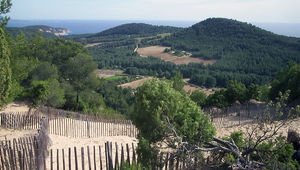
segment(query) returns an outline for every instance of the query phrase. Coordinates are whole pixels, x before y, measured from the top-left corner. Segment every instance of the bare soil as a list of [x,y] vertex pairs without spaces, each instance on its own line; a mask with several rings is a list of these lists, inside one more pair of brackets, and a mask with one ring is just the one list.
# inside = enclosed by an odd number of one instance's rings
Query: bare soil
[[84,46],[84,47],[88,48],[89,47],[98,46],[96,45],[104,44],[100,42],[98,43],[90,43]]
[[95,74],[100,78],[111,77],[117,75],[122,75],[123,73],[123,71],[121,70],[109,70],[101,69],[97,69],[96,71],[95,69]]
[[159,58],[165,61],[173,62],[174,63],[178,65],[181,64],[187,64],[192,62],[197,63],[203,63],[204,65],[216,63],[216,60],[206,60],[199,58],[194,58],[186,55],[181,57],[170,55],[172,54],[166,53],[164,51],[166,48],[170,49],[170,47],[158,46],[151,46],[149,47],[140,48],[136,51],[142,56],[151,56]]

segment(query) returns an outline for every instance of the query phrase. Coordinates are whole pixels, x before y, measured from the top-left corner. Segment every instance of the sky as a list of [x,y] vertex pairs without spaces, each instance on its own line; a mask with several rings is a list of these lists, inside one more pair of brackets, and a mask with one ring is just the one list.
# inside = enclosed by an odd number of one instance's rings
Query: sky
[[77,20],[155,20],[200,21],[212,17],[218,17],[229,18],[247,22],[263,22],[286,23],[300,23],[300,0],[12,0],[13,6],[9,15],[13,19],[41,20],[68,20],[72,19]]

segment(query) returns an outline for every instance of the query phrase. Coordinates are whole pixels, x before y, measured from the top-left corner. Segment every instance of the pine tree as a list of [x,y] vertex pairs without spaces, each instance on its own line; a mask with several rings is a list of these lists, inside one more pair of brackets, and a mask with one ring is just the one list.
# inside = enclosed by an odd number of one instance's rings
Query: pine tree
[[8,96],[8,92],[10,88],[11,84],[11,76],[10,61],[9,54],[10,54],[7,43],[5,38],[5,34],[2,28],[0,28],[0,108],[4,105],[5,101]]

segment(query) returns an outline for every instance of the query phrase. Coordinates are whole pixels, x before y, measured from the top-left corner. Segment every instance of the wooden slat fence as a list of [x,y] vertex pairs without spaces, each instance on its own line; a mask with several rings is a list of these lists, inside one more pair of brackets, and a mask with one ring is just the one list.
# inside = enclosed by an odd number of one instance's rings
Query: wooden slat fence
[[81,138],[95,138],[105,136],[123,136],[136,137],[138,133],[137,129],[133,124],[125,122],[113,123],[108,123],[100,121],[88,120],[78,120],[67,118],[56,118],[49,121],[50,128],[49,129],[49,133],[52,134],[63,136]]
[[[134,144],[121,144],[109,142],[106,142],[104,146],[94,146],[78,147],[63,149],[51,149],[47,164],[47,169],[53,170],[66,169],[82,170],[86,169],[91,170],[110,170],[114,169],[118,170],[124,163],[131,165],[132,163],[136,163],[138,160]],[[183,160],[176,157],[171,154],[173,153],[160,153],[159,163],[155,169],[162,170],[171,170],[186,169],[185,166],[187,165]],[[198,161],[195,158],[194,161]]]
[[0,126],[5,128],[14,129],[39,129],[40,127],[40,121],[42,117],[43,116],[37,116],[21,114],[5,113],[1,113],[0,116]]
[[3,170],[36,170],[34,169],[42,170],[46,169],[46,161],[45,163],[46,157],[47,147],[49,143],[49,137],[47,136],[48,126],[48,121],[42,118],[40,127],[36,136],[25,137],[17,139],[0,141],[0,169]]
[[[103,136],[123,136],[136,137],[138,133],[137,128],[133,125],[131,121],[127,120],[120,120],[100,119],[96,120],[88,119],[77,119],[69,118],[58,117],[54,118],[45,118],[49,124],[49,134],[53,134],[63,136],[81,138],[95,138]],[[0,126],[5,128],[16,129],[39,129],[41,121],[42,116],[21,114],[14,114],[0,113]]]

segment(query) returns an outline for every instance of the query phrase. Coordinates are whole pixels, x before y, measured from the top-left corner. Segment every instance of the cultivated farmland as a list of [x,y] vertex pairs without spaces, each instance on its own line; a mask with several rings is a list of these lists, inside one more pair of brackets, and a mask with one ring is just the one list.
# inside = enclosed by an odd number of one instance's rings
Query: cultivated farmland
[[151,46],[149,47],[140,48],[136,51],[142,56],[151,56],[159,58],[165,61],[173,62],[174,63],[178,65],[181,64],[187,64],[192,62],[195,63],[202,63],[206,65],[208,64],[212,64],[216,62],[216,60],[206,60],[199,58],[195,58],[185,55],[181,57],[180,57],[164,52],[165,48],[166,49],[170,47],[158,46]]

